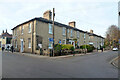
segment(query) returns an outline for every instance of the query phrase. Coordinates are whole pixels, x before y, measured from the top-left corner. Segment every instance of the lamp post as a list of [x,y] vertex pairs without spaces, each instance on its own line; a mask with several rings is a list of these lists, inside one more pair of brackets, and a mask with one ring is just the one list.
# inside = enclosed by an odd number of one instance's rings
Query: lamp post
[[55,8],[53,8],[53,23],[52,21],[53,25],[53,58],[54,56],[54,22],[55,12]]

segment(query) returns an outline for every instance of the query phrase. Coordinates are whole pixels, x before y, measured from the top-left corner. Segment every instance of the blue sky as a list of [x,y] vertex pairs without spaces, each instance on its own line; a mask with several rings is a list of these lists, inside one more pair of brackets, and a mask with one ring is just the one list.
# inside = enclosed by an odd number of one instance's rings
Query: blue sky
[[118,25],[118,1],[120,0],[43,0],[45,1],[41,0],[0,0],[0,33],[4,30],[8,29],[9,32],[12,33],[11,29],[17,25],[21,23],[31,19],[35,17],[42,17],[44,12],[47,10],[52,10],[53,6],[55,9],[55,14],[56,12],[55,21],[57,21],[66,24],[71,21],[76,21],[76,27],[82,30],[86,31],[90,31],[90,29],[93,29],[95,34],[102,35],[100,36],[105,36],[105,33],[108,27],[113,24]]

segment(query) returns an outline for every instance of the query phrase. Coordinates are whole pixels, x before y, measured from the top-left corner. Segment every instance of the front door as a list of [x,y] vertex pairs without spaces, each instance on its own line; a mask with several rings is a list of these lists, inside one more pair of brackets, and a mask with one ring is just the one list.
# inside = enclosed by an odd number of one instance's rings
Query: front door
[[24,43],[23,45],[23,40],[21,40],[21,52],[23,52],[24,46],[23,48]]

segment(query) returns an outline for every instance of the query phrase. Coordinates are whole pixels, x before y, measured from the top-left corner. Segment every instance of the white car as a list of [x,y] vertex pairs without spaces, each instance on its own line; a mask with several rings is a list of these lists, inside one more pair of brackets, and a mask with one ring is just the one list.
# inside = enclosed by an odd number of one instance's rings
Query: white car
[[118,48],[113,48],[113,51],[118,51]]

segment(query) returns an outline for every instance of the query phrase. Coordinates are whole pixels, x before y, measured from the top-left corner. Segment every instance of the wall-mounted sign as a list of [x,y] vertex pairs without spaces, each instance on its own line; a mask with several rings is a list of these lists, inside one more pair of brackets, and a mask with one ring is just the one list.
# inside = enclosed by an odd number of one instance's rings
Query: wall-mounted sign
[[60,39],[59,44],[61,44],[61,40]]
[[38,44],[39,47],[42,48],[42,44]]
[[49,41],[52,42],[53,42],[53,38],[49,38]]

